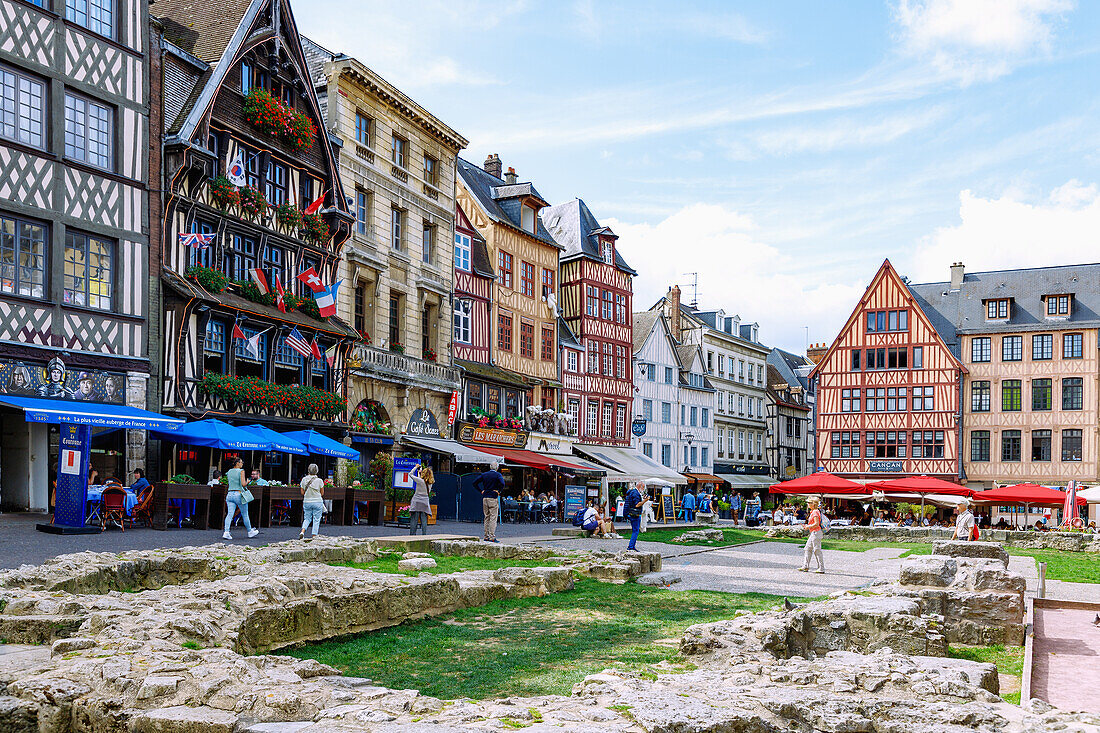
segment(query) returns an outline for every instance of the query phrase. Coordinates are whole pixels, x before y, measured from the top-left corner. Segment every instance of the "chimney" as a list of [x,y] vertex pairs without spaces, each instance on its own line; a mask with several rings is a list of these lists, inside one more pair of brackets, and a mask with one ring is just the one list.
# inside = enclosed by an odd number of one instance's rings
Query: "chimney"
[[[516,173],[513,167],[509,167],[504,177],[505,182],[509,185],[513,185],[517,183],[518,178]],[[500,165],[499,158],[496,164],[499,172]]]
[[960,291],[963,283],[965,272],[965,268],[962,262],[956,262],[951,265],[950,272],[950,291]]
[[681,341],[681,313],[680,309],[681,299],[681,292],[677,284],[671,287],[668,294],[669,308],[669,324],[672,335],[678,342]]
[[810,361],[815,364],[819,363],[824,356],[828,349],[828,345],[824,343],[818,344],[814,343],[808,347],[806,353],[806,358]]
[[483,169],[488,173],[498,178],[501,178],[502,168],[502,164],[500,160],[499,155],[495,153],[490,153],[483,164]]

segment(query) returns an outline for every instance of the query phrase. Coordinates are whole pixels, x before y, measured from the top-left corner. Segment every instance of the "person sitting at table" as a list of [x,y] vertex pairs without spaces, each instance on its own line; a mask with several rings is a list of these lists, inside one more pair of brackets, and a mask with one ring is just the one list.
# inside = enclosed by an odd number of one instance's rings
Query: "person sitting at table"
[[90,467],[88,473],[88,480],[87,482],[88,486],[93,486],[98,485],[98,470]]
[[540,493],[537,498],[537,501],[542,502],[548,501],[547,500],[547,495],[544,493]]
[[209,486],[215,487],[220,485],[221,473],[217,468],[211,470],[210,480],[208,482]]
[[130,486],[130,490],[138,497],[142,496],[142,492],[150,487],[150,482],[145,477],[143,469],[137,467],[133,472],[135,479],[134,483]]
[[259,469],[252,469],[250,483],[254,485],[263,486],[271,485],[268,481],[262,478],[261,473]]
[[558,502],[556,496],[552,495],[548,499],[544,508],[544,514],[548,519],[548,521],[557,521],[557,516]]

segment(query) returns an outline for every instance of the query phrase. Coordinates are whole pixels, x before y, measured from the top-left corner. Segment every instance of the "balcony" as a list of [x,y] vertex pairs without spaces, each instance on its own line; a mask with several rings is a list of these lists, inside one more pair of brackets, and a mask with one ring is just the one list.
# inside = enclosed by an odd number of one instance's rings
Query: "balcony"
[[459,389],[461,385],[461,371],[457,368],[424,360],[403,354],[368,346],[357,346],[350,356],[349,365],[353,373],[359,376],[385,379],[405,384],[422,385],[444,391],[451,391]]

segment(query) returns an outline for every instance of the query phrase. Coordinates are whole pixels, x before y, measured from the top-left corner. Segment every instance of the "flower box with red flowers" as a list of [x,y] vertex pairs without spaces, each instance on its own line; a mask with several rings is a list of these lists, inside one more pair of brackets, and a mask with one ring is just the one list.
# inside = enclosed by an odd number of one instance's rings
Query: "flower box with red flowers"
[[297,152],[310,148],[317,134],[317,128],[307,116],[282,103],[265,90],[258,88],[254,88],[246,95],[242,110],[246,121],[260,132],[282,141]]

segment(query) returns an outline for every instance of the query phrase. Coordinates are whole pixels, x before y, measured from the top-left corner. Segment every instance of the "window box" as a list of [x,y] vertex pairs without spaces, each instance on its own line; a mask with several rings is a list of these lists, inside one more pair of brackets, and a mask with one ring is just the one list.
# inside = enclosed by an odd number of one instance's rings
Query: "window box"
[[283,104],[262,88],[254,87],[247,93],[242,109],[245,120],[259,131],[283,142],[296,151],[302,151],[311,147],[317,132],[316,126],[307,116]]
[[224,273],[219,270],[212,268],[200,266],[191,266],[185,272],[185,277],[190,280],[198,284],[209,292],[214,293],[219,293],[224,291],[227,287],[228,281]]

